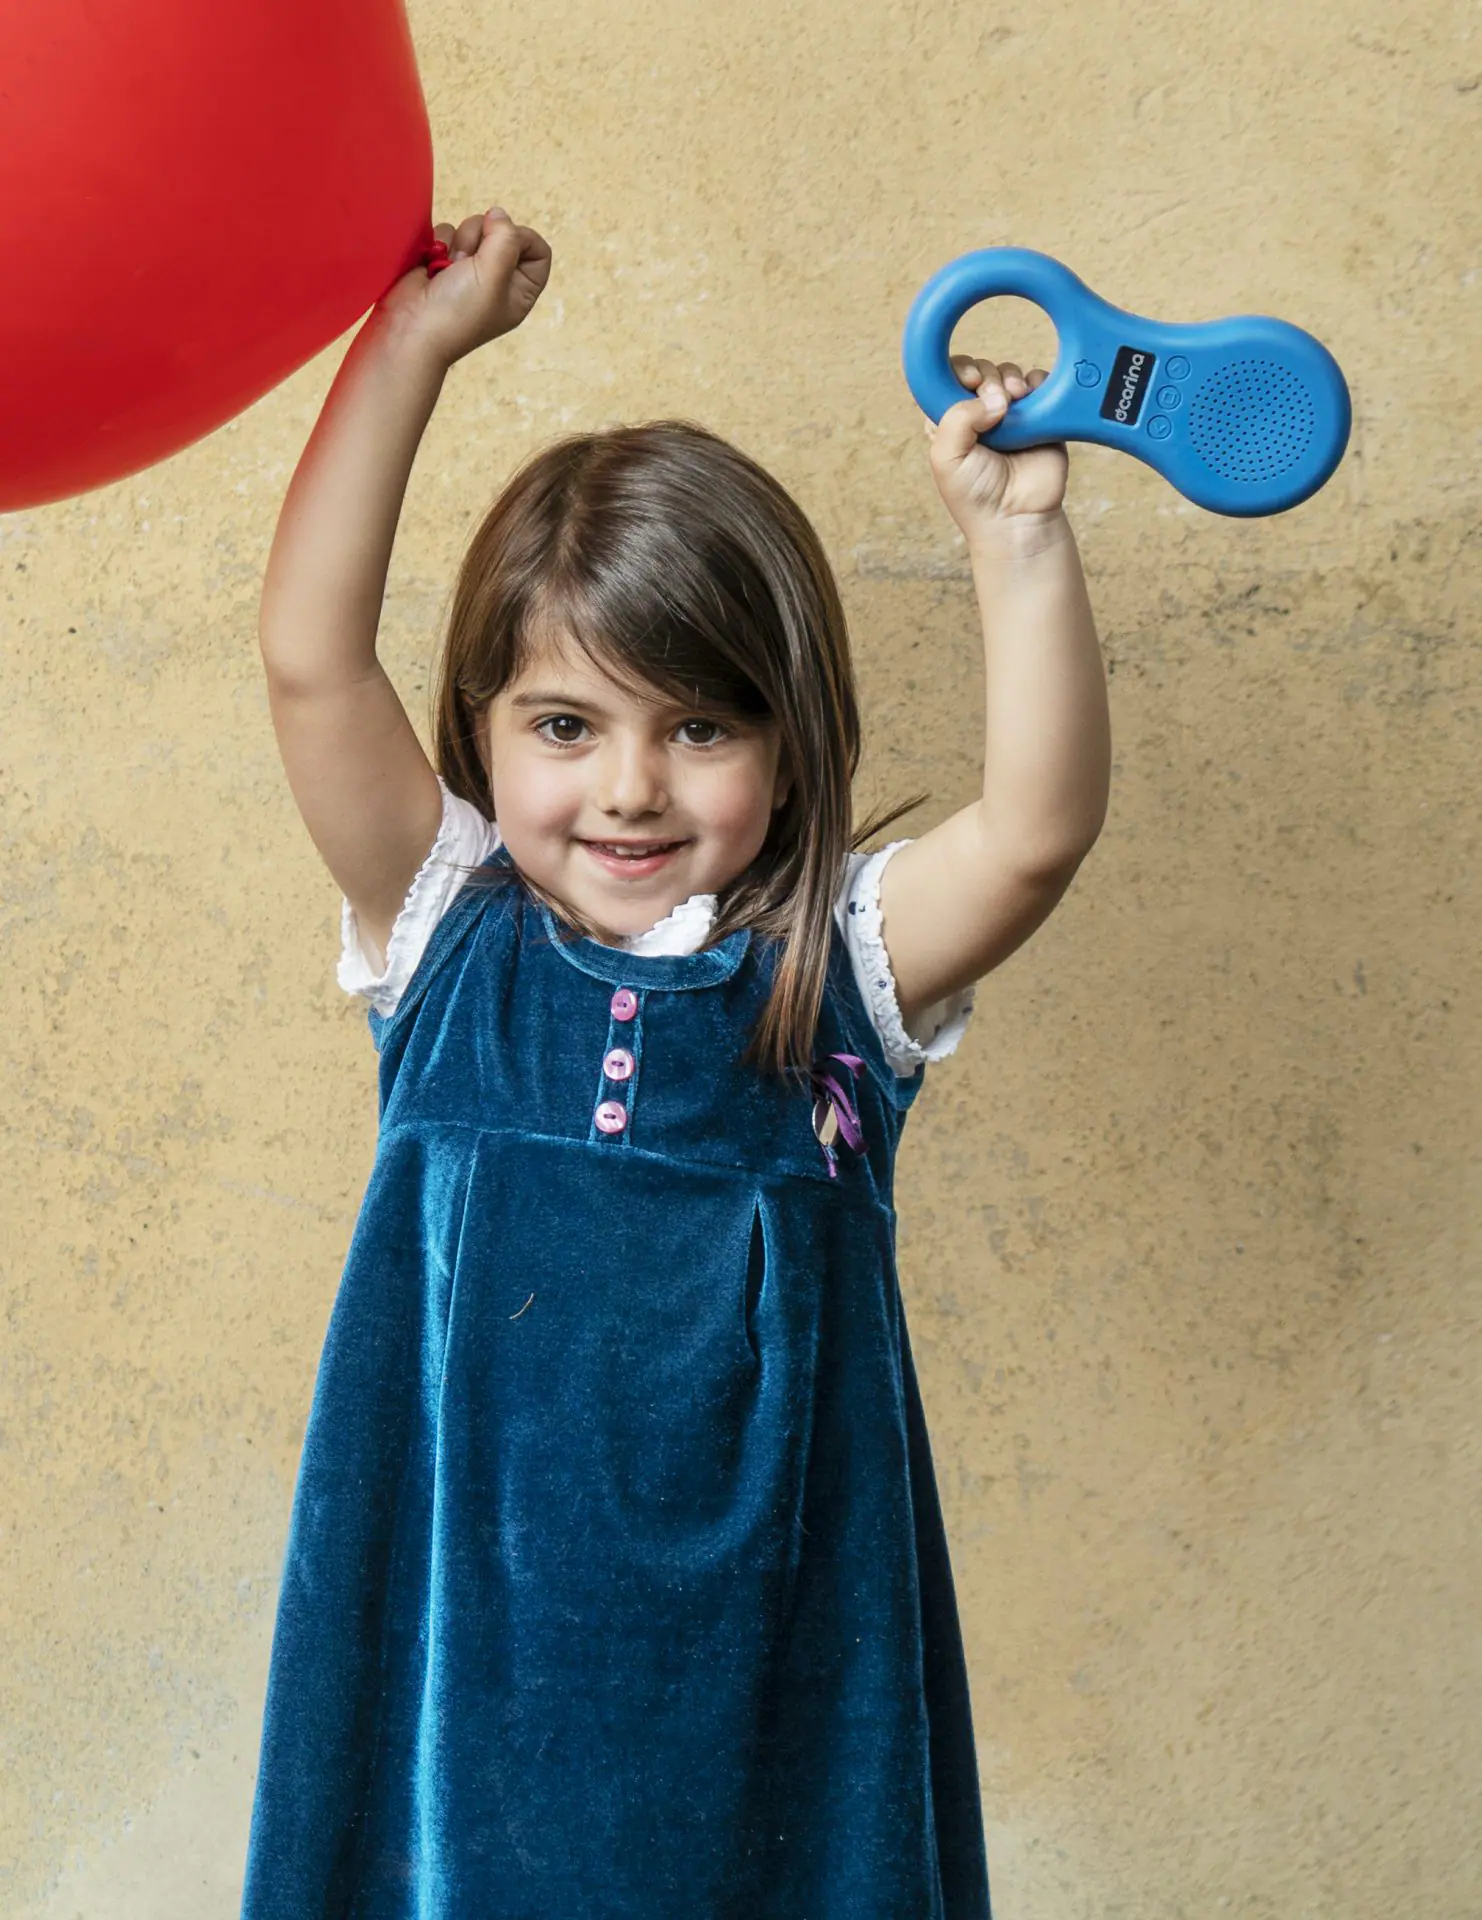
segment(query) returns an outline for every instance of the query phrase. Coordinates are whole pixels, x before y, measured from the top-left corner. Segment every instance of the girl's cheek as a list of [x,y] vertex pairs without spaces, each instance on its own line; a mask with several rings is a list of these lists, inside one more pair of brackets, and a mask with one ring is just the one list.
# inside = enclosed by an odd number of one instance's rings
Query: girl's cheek
[[762,767],[749,766],[745,769],[731,769],[727,776],[708,785],[701,809],[709,830],[719,838],[738,846],[744,845],[747,859],[752,857],[762,844],[772,821],[772,781]]
[[495,762],[494,792],[499,818],[538,830],[544,826],[560,826],[572,813],[580,801],[570,769],[541,755],[516,750]]

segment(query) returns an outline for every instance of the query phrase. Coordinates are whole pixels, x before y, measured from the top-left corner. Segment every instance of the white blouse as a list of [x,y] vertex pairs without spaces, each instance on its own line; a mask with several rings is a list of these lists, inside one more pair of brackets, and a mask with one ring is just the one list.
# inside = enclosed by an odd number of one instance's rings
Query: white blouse
[[[443,818],[433,846],[413,881],[390,934],[385,965],[379,973],[362,945],[353,907],[342,898],[342,950],[336,976],[343,991],[363,997],[384,1016],[393,1012],[437,924],[468,878],[459,867],[479,865],[501,845],[498,827],[439,780],[443,798]],[[907,841],[902,839],[870,854],[849,853],[834,909],[860,991],[891,1067],[907,1078],[924,1062],[941,1059],[956,1050],[972,1010],[974,990],[971,986],[927,1008],[908,1029],[902,1021],[890,962],[881,933],[880,880],[886,863]],[[623,948],[642,955],[676,955],[693,953],[703,945],[715,916],[717,895],[697,893],[648,931],[621,941]]]

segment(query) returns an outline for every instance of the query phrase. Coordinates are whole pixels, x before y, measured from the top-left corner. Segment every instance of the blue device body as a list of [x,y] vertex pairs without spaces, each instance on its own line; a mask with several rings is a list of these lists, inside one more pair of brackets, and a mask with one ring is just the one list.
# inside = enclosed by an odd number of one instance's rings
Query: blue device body
[[1016,295],[1043,307],[1056,327],[1060,348],[1049,376],[1035,391],[1013,401],[1004,420],[979,439],[1002,454],[1055,441],[1091,441],[1132,455],[1155,469],[1189,500],[1218,514],[1251,517],[1280,513],[1304,501],[1327,481],[1343,457],[1352,423],[1349,390],[1336,360],[1315,337],[1288,322],[1257,314],[1182,325],[1156,321],[1112,306],[1054,258],[1029,248],[990,248],[962,255],[924,284],[907,317],[901,349],[906,380],[918,404],[933,421],[970,394],[952,371],[949,346],[955,325],[972,306],[997,295]]

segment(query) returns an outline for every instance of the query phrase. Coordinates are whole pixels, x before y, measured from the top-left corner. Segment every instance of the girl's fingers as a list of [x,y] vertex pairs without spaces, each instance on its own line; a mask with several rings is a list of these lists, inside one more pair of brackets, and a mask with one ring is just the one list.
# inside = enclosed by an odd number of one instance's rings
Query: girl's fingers
[[446,245],[452,258],[462,258],[470,256],[476,252],[485,236],[486,228],[492,233],[500,224],[509,222],[509,215],[501,208],[495,207],[484,213],[469,215],[455,227],[451,222],[438,223],[433,229],[435,237]]
[[952,354],[950,358],[953,371],[964,385],[977,389],[996,382],[1011,394],[1019,395],[1035,389],[1050,376],[1046,369],[1034,369],[1026,375],[1016,363],[1006,362],[999,364],[960,354]]
[[518,237],[526,233],[502,207],[492,207],[481,218],[479,223],[481,240],[490,241],[512,234]]
[[949,409],[937,424],[926,419],[923,429],[928,436],[935,435],[938,426],[954,414],[959,416],[964,437],[971,423],[971,436],[963,438],[963,452],[969,449],[973,438],[999,419],[1012,401],[1034,390],[1050,377],[1047,370],[1037,368],[1025,375],[1015,362],[995,363],[962,354],[953,354],[949,356],[954,373],[961,382],[974,390],[973,398]]
[[1015,363],[998,364],[966,355],[954,354],[949,357],[954,372],[962,383],[984,397],[998,390],[1009,398],[1020,397],[1030,389],[1021,371]]
[[471,255],[478,247],[483,231],[483,215],[473,215],[463,220],[456,229],[456,233],[449,250],[454,257]]

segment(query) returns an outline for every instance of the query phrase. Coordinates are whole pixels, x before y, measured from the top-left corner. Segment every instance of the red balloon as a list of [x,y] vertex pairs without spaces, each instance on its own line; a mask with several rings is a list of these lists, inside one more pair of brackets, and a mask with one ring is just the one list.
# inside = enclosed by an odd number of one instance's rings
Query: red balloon
[[402,0],[0,0],[0,502],[0,512],[45,503],[116,480],[180,449],[232,417],[337,337],[431,248],[432,149],[426,114]]

